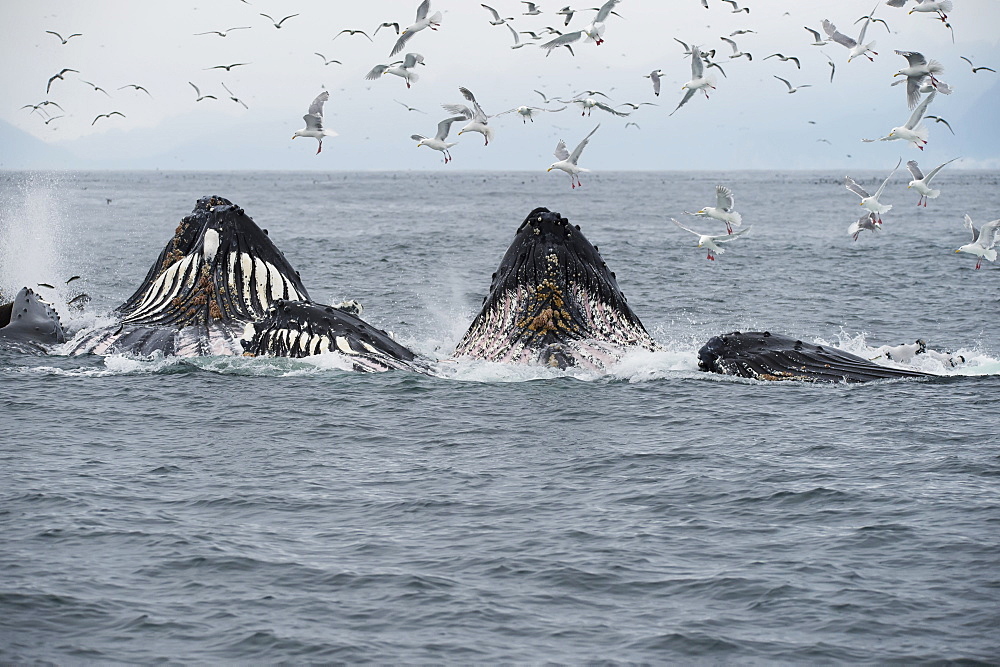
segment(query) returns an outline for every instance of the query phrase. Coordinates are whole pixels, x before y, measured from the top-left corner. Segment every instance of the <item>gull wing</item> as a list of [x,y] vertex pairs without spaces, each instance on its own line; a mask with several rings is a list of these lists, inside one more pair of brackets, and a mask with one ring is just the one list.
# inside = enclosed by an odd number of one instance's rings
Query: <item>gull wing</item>
[[328,91],[323,91],[312,102],[308,110],[308,114],[322,119],[324,103],[329,99],[330,95]]
[[500,21],[500,17],[497,11],[493,8],[482,3],[481,6],[489,11],[492,15],[494,21]]
[[870,194],[865,189],[858,184],[849,176],[845,176],[845,187],[850,191],[861,197],[862,199],[870,197]]
[[931,170],[927,176],[926,175],[925,183],[929,183],[934,177],[943,167],[959,158],[954,158],[945,162]]
[[990,249],[996,244],[1000,233],[1000,219],[998,219],[984,224],[980,229],[977,238],[975,242],[985,249]]
[[894,50],[895,54],[902,56],[906,59],[910,67],[927,64],[927,60],[921,53],[917,52]]
[[413,134],[412,136],[411,134],[411,139],[418,141],[420,141],[426,139],[426,137],[422,135],[417,134]]
[[735,41],[726,37],[721,37],[720,40],[727,42],[731,47],[734,55],[739,52],[738,46]]
[[875,194],[875,199],[879,198],[884,190],[887,184],[898,168],[901,162],[901,158],[899,158],[896,165],[887,177],[883,182],[878,189]]
[[588,143],[591,137],[597,130],[600,126],[600,124],[597,125],[576,147],[570,155],[569,160],[571,163],[576,164],[585,147]]
[[858,43],[852,38],[838,31],[835,26],[828,20],[824,19],[822,23],[823,29],[832,41],[836,42],[848,48],[853,49]]
[[818,31],[816,31],[813,29],[804,26],[804,27],[808,32],[812,34],[814,38],[814,42],[821,42],[821,37]]
[[441,107],[452,114],[456,114],[467,120],[471,120],[473,117],[473,111],[464,105],[458,104],[445,104]]
[[418,7],[416,11],[416,23],[426,18],[430,8],[430,0],[424,0]]
[[672,115],[691,99],[695,92],[695,89],[688,89],[680,102],[673,112],[669,115]]
[[459,120],[466,120],[465,116],[456,116],[447,118],[439,122],[435,139],[443,141],[447,138],[452,123]]
[[699,232],[697,232],[681,224],[680,222],[673,218],[670,218],[673,223],[681,229],[700,237],[704,235]]
[[914,180],[922,180],[924,176],[918,166],[917,161],[911,160],[906,163],[907,168],[911,174]]
[[578,41],[581,37],[584,31],[574,31],[559,36],[548,42],[541,44],[539,48],[545,49],[549,51],[557,47],[566,45]]
[[605,103],[601,102],[596,102],[596,105],[598,108],[613,114],[620,117],[625,117],[629,115],[629,113],[618,111],[611,107]]
[[477,122],[484,123],[486,122],[488,117],[477,102],[473,94],[469,89],[460,86],[459,89],[463,96],[473,104],[473,114],[472,119]]
[[[390,51],[390,56],[394,56],[400,52],[405,48],[407,42],[412,38],[415,33],[413,32],[403,32],[397,39],[391,52]],[[425,0],[425,4],[427,4],[427,0]]]
[[732,191],[728,187],[721,185],[717,185],[716,189],[717,197],[717,207],[726,212],[731,212],[733,209],[735,201]]
[[792,88],[792,86],[789,81],[775,75],[774,78],[778,79],[778,80],[783,82],[788,88],[790,91]]
[[600,7],[594,21],[594,23],[604,22],[613,9],[621,0],[609,0]]
[[979,235],[979,229],[976,228],[971,218],[968,214],[965,214],[964,219],[964,225],[967,229],[971,231],[972,235],[972,241],[975,242]]
[[752,229],[752,225],[742,229],[736,231],[731,234],[719,235],[710,237],[713,242],[727,242],[735,240],[738,237],[747,233]]
[[560,140],[554,152],[554,156],[561,161],[566,161],[570,155],[565,144],[564,140]]
[[375,66],[372,70],[367,73],[364,78],[367,80],[374,80],[379,78],[390,67],[384,64],[380,64]]
[[424,58],[421,54],[412,52],[405,54],[402,66],[405,69],[411,69],[418,64],[423,63]]
[[912,130],[918,125],[923,118],[929,105],[936,95],[937,91],[931,91],[917,107],[913,112],[905,125],[905,128]]
[[654,90],[654,95],[658,96],[660,94],[661,84],[661,77],[654,71],[649,75],[652,81]]
[[877,2],[871,11],[868,16],[865,17],[865,22],[862,27],[860,34],[859,32],[858,43],[864,44],[865,35],[868,27],[871,23],[875,12],[878,8],[878,4]]
[[702,59],[702,54],[698,46],[691,46],[692,62],[692,80],[698,79],[702,77],[704,72],[704,63]]

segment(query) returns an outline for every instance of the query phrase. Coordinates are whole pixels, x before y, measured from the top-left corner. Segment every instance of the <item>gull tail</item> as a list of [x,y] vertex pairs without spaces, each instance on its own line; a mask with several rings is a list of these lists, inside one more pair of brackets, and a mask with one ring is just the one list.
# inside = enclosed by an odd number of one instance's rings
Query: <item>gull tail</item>
[[944,0],[940,6],[940,10],[945,13],[953,11],[953,4],[952,0]]
[[737,212],[732,213],[733,218],[731,222],[732,225],[737,227],[742,225],[742,218],[741,214]]
[[991,262],[996,261],[997,257],[997,250],[993,248],[988,248],[983,253],[983,257]]

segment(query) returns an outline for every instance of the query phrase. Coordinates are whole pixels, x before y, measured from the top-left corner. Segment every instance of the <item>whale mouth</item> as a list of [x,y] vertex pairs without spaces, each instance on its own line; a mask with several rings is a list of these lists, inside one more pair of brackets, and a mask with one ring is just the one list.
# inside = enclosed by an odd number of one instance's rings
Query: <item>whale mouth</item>
[[114,313],[121,319],[119,325],[92,331],[72,343],[69,354],[124,352],[146,355],[158,352],[188,356],[207,354],[242,354],[239,338],[245,323],[261,318],[275,299],[309,300],[309,296],[296,271],[264,231],[238,206],[223,197],[209,196],[198,200],[192,213],[184,217],[138,288]]
[[492,280],[490,290],[481,310],[456,348],[456,355],[509,363],[539,363],[560,368],[577,365],[602,370],[615,363],[628,348],[639,347],[651,350],[658,348],[628,304],[597,248],[588,241],[579,228],[558,213],[536,207],[519,227]]

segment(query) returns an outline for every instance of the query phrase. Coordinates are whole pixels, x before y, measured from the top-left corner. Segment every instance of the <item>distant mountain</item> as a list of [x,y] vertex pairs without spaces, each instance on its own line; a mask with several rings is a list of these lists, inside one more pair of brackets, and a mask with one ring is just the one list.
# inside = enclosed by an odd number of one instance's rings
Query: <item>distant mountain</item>
[[0,120],[0,169],[46,169],[79,168],[79,161],[64,149],[52,146],[40,140],[4,121]]

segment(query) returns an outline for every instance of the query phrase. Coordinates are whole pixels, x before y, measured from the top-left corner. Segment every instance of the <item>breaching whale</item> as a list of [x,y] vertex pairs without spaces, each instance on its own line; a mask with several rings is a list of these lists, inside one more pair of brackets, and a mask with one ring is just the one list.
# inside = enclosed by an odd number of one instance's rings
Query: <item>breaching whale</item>
[[[298,273],[268,237],[241,208],[220,196],[199,198],[192,213],[184,218],[134,294],[115,310],[116,324],[82,331],[59,350],[69,354],[125,353],[146,356],[156,353],[180,356],[228,355],[302,357],[328,352],[341,353],[356,371],[409,370],[432,374],[433,366],[382,331],[361,320],[347,305],[331,306],[312,302]],[[661,350],[634,313],[597,248],[588,241],[578,226],[546,208],[535,208],[519,226],[494,275],[481,309],[456,347],[455,356],[502,362],[606,370],[631,349]],[[757,379],[849,382],[934,376],[911,370],[887,367],[838,350],[767,332],[735,332],[712,338],[699,352],[699,367],[706,371]],[[66,339],[58,316],[50,306],[26,287],[11,304],[0,308],[0,348],[40,353]]]
[[588,241],[578,226],[571,225],[566,218],[545,208],[535,208],[517,229],[514,239],[502,259],[480,311],[457,346],[455,355],[508,363],[537,363],[562,368],[573,366],[602,370],[614,365],[629,348],[658,349],[658,345],[650,336],[618,287],[615,274],[608,269],[597,248]]
[[69,354],[129,353],[146,357],[155,353],[180,356],[238,355],[300,356],[332,349],[355,358],[358,369],[371,370],[399,367],[385,360],[407,360],[415,356],[382,332],[343,310],[312,303],[299,275],[266,233],[239,207],[221,196],[199,198],[191,214],[183,218],[135,293],[116,309],[117,324],[79,333],[64,350]]

